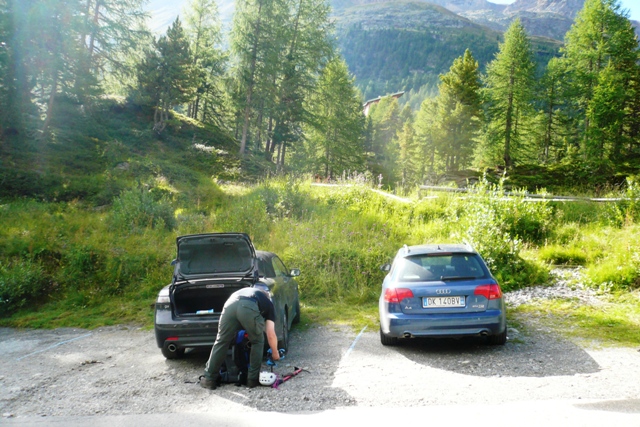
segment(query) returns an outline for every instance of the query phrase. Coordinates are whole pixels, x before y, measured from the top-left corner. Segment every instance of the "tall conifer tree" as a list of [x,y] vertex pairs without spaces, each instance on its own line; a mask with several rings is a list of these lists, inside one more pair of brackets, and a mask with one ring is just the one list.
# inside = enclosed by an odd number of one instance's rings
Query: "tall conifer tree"
[[531,117],[534,80],[534,65],[530,43],[524,28],[520,20],[516,19],[505,33],[504,42],[499,45],[499,50],[494,59],[487,67],[485,82],[485,92],[488,109],[487,110],[488,119],[482,140],[482,144],[478,153],[480,163],[494,166],[499,163],[508,168],[512,167],[519,157],[526,157],[526,140],[527,122]]
[[154,130],[158,135],[165,129],[172,107],[193,101],[196,91],[196,75],[190,50],[189,42],[183,29],[180,19],[176,18],[174,22],[168,29],[165,35],[160,37],[154,44],[153,48],[148,51],[138,70],[138,79],[141,93],[144,101],[154,106]]
[[616,0],[586,0],[583,8],[577,16],[574,24],[566,35],[563,58],[570,73],[578,112],[576,120],[582,135],[581,146],[583,162],[620,162],[624,156],[624,150],[630,146],[629,133],[639,119],[630,114],[637,95],[634,90],[639,58],[637,37],[629,20],[621,13],[619,5]]
[[439,143],[440,151],[444,158],[445,167],[447,171],[456,171],[469,165],[474,148],[475,138],[480,126],[481,111],[480,92],[480,84],[477,61],[473,57],[470,51],[466,50],[463,56],[456,59],[448,72],[440,77],[441,81],[439,87],[440,93],[438,97],[439,107],[439,113],[438,118],[442,132]]
[[191,0],[185,14],[185,30],[189,38],[197,81],[197,89],[195,99],[188,106],[188,116],[204,121],[211,121],[222,126],[223,107],[221,82],[225,64],[226,56],[220,47],[222,41],[221,28],[216,0]]
[[320,175],[326,178],[332,178],[346,171],[364,171],[364,134],[365,118],[363,114],[360,94],[354,85],[354,78],[350,76],[345,61],[338,57],[334,57],[322,71],[315,93],[307,101],[307,107],[312,117],[310,123],[305,126],[306,141],[304,145],[296,150],[294,160],[296,166],[302,165],[304,171]]

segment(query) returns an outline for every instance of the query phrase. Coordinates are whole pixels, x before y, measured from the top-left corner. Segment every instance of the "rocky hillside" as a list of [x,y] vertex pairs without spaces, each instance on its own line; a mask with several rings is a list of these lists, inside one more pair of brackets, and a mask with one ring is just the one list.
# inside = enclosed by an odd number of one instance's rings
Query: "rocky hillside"
[[[492,3],[486,0],[418,0],[443,7],[452,12],[477,23],[498,31],[504,31],[516,17],[520,18],[524,25],[531,35],[551,38],[562,41],[566,32],[570,27],[577,13],[584,6],[584,0],[517,0],[509,5],[503,5]],[[187,0],[150,0],[146,8],[154,14],[150,28],[157,32],[162,32],[174,20],[176,16],[187,3]],[[361,5],[387,2],[383,0],[330,0],[336,14],[343,14],[346,9]],[[218,6],[222,22],[229,26],[234,8],[234,0],[219,0]],[[636,31],[640,36],[640,22],[633,21]]]
[[584,4],[584,0],[517,0],[503,10],[505,14],[515,14],[519,12],[529,12],[543,14],[558,14],[573,19],[582,8]]

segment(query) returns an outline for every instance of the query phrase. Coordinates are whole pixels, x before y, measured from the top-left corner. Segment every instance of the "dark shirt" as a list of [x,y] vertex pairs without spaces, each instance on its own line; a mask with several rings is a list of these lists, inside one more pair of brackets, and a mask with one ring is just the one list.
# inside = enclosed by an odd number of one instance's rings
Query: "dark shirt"
[[272,302],[265,292],[254,288],[244,288],[233,293],[233,297],[238,298],[242,297],[249,298],[256,300],[260,313],[265,320],[270,320],[275,322],[275,308]]

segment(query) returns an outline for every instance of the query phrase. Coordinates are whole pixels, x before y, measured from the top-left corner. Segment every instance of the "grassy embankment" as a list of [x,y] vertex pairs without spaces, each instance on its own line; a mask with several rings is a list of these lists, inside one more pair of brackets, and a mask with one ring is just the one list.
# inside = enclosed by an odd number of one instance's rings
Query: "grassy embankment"
[[638,288],[640,277],[640,229],[632,219],[634,206],[619,204],[615,206],[580,203],[528,203],[519,198],[503,200],[498,187],[484,184],[466,196],[443,194],[409,203],[396,202],[370,191],[366,186],[334,188],[314,187],[307,181],[272,180],[253,186],[228,186],[209,192],[215,200],[204,203],[210,208],[193,211],[179,210],[166,199],[155,200],[146,191],[132,190],[117,198],[111,208],[97,211],[72,202],[46,203],[27,201],[7,203],[0,207],[2,263],[0,267],[4,316],[1,325],[36,327],[77,326],[88,328],[119,323],[152,324],[152,304],[159,288],[170,280],[175,237],[180,234],[210,231],[243,231],[250,234],[257,247],[278,252],[289,266],[301,268],[303,274],[299,279],[303,301],[303,325],[310,322],[334,322],[377,328],[377,299],[382,276],[379,266],[389,261],[403,243],[470,241],[487,258],[505,290],[546,283],[548,267],[553,264],[583,265],[590,285],[607,294],[608,304],[600,307],[584,307],[571,300],[520,307],[509,315],[515,320],[522,311],[543,319],[551,313],[555,327],[575,336],[628,345],[640,344],[640,302]]
[[[467,195],[439,193],[420,200],[414,193],[409,204],[388,199],[371,191],[366,185],[336,188],[315,187],[309,181],[276,179],[250,185],[232,185],[250,171],[265,167],[255,158],[240,162],[232,155],[238,148],[222,131],[177,117],[159,139],[150,132],[151,113],[108,99],[87,114],[73,105],[61,104],[51,142],[41,142],[19,135],[0,143],[0,225],[0,325],[23,327],[85,327],[129,323],[152,326],[152,307],[157,291],[170,280],[176,235],[217,231],[240,231],[249,233],[258,248],[278,252],[289,267],[300,267],[304,325],[313,322],[337,322],[377,329],[377,299],[383,275],[379,265],[389,262],[401,245],[429,242],[471,242],[487,260],[505,290],[546,283],[550,265],[579,265],[585,268],[588,284],[605,293],[611,302],[603,307],[579,307],[574,300],[518,308],[508,315],[514,322],[523,310],[542,318],[552,313],[553,325],[576,336],[601,336],[606,343],[640,344],[640,238],[640,202],[621,201],[613,204],[528,202],[519,198],[503,199],[502,187],[484,183]],[[624,195],[636,200],[640,193],[636,184]]]

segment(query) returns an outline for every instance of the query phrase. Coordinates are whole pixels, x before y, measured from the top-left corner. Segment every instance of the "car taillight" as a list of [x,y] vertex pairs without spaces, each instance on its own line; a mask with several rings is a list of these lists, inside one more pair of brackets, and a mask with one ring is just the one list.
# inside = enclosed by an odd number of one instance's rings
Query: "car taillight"
[[413,292],[409,289],[405,288],[386,288],[384,295],[384,301],[391,303],[398,303],[404,299],[409,298],[414,298]]
[[169,290],[164,288],[162,289],[161,289],[158,295],[156,302],[158,304],[165,304],[170,303],[170,299]]
[[489,300],[502,298],[502,293],[500,288],[498,284],[487,284],[485,285],[481,285],[476,287],[474,291],[474,295],[479,295],[483,296]]

